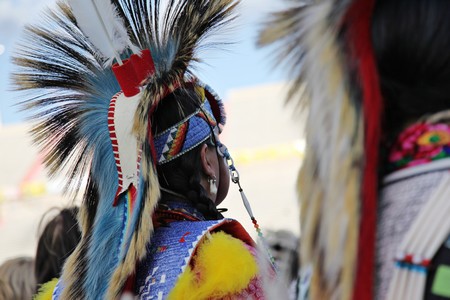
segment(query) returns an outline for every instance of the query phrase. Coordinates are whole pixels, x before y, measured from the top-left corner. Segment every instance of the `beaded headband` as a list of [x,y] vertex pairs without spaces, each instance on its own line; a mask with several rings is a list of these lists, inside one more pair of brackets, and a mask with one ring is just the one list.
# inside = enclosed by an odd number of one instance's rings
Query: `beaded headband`
[[[160,165],[167,163],[191,150],[205,141],[211,136],[212,132],[211,128],[220,127],[217,125],[224,125],[225,121],[225,117],[222,102],[212,91],[208,86],[196,85],[194,89],[201,95],[202,103],[200,107],[194,112],[176,124],[160,133],[154,137],[154,142],[156,153],[157,163]],[[212,106],[214,103],[219,110],[215,114]]]

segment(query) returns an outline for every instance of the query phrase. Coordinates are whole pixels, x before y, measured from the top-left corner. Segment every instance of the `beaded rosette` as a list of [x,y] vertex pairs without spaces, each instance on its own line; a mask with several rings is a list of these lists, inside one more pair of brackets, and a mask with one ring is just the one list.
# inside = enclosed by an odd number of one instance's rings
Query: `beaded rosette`
[[419,123],[409,127],[399,136],[390,153],[389,160],[390,171],[395,171],[410,167],[424,164],[441,159],[450,157],[450,125],[443,123],[435,124]]

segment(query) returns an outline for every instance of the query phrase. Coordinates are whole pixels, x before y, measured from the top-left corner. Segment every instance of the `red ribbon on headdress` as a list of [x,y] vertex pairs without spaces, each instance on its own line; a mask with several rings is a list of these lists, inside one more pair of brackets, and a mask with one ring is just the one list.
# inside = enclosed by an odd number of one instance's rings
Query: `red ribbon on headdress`
[[141,84],[150,76],[155,73],[155,68],[153,59],[151,53],[149,49],[144,49],[146,50],[142,50],[140,55],[136,54],[131,55],[130,59],[124,60],[122,65],[117,64],[117,63],[113,65],[112,69],[119,84],[123,92],[126,97],[131,97],[139,93]]
[[132,64],[139,83],[140,84],[141,84],[146,80],[148,76],[153,75],[155,72],[155,67],[153,59],[149,49],[146,49],[141,51],[140,55],[135,54],[131,55],[130,59]]

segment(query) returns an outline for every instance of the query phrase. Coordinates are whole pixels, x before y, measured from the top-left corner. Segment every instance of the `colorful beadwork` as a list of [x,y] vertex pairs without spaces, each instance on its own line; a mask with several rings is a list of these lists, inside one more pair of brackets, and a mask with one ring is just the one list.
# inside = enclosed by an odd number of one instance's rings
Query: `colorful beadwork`
[[450,126],[446,124],[435,124],[419,123],[411,126],[400,134],[389,155],[390,171],[394,171],[414,166],[428,163],[428,162],[444,158],[450,157]]
[[[139,295],[139,299],[165,299],[174,286],[179,275],[183,273],[186,267],[190,262],[192,255],[200,241],[204,238],[206,234],[218,230],[224,230],[232,225],[242,228],[241,231],[237,230],[235,235],[239,237],[239,232],[245,232],[245,231],[237,221],[230,219],[221,219],[223,220],[201,221],[194,222],[188,221],[172,222],[166,226],[157,228],[152,238],[152,242],[147,245],[147,252],[151,255],[143,260],[137,270],[137,277],[135,293]],[[244,238],[249,240],[249,236]]]
[[182,155],[205,141],[211,134],[211,127],[213,128],[217,126],[217,122],[213,114],[209,101],[205,100],[200,108],[180,122],[155,136],[154,141],[158,162],[158,164],[164,164]]
[[429,267],[431,263],[431,259],[419,258],[419,257],[412,254],[406,254],[396,260],[396,266],[401,268],[405,268],[415,270],[424,270],[426,271]]
[[271,264],[274,269],[276,269],[276,263],[274,258],[271,253],[267,244],[264,236],[255,217],[251,217],[252,222],[257,233],[260,241],[263,243],[263,247],[264,247],[266,251]]

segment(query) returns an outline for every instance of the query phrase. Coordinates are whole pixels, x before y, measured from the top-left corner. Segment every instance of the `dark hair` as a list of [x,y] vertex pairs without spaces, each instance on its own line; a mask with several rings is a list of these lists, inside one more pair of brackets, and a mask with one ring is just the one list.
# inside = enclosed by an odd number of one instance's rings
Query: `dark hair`
[[[202,173],[201,164],[200,149],[204,143],[212,148],[212,142],[208,140],[198,146],[177,158],[162,165],[157,166],[159,181],[161,186],[181,194],[185,196],[198,211],[203,214],[206,219],[219,219],[224,217],[218,211],[212,200],[208,198],[206,192],[201,184]],[[156,134],[174,125],[197,110],[201,104],[201,100],[198,94],[193,89],[178,89],[163,100],[156,109],[152,118],[152,133]],[[164,193],[161,202],[164,203]]]
[[[38,287],[42,284],[59,277],[64,263],[68,256],[74,251],[80,240],[81,234],[77,221],[78,207],[71,207],[63,209],[50,221],[46,224],[39,238],[36,254],[35,263],[35,274]],[[41,220],[41,224],[47,213],[51,212],[51,210],[45,214]]]
[[450,108],[450,1],[444,0],[377,0],[372,21],[372,39],[380,77],[381,90],[384,98],[385,107],[384,130],[388,135],[384,137],[389,141],[394,138],[409,122],[414,121],[427,114],[435,113]]

